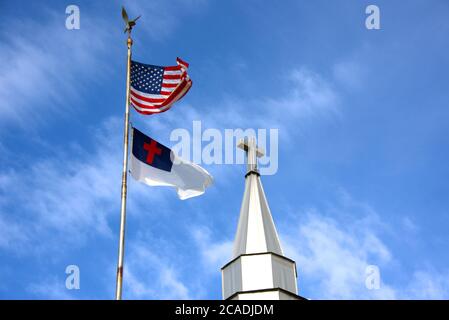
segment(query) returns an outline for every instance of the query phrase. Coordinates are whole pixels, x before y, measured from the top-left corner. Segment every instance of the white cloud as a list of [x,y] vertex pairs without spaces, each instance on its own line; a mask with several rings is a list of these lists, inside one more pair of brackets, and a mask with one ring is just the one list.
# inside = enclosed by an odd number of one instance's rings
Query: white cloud
[[301,67],[293,70],[285,83],[285,87],[275,97],[263,94],[259,97],[250,101],[233,98],[226,102],[226,105],[217,109],[224,110],[223,114],[219,114],[217,118],[221,119],[225,119],[228,124],[231,119],[231,123],[237,127],[264,128],[270,127],[282,129],[285,137],[296,132],[302,125],[309,121],[329,118],[338,117],[339,113],[339,96],[329,81],[319,74],[305,67]]
[[419,231],[419,226],[415,223],[411,217],[407,216],[406,216],[401,219],[402,226],[407,230],[407,231],[415,233]]
[[192,233],[195,242],[199,249],[205,269],[215,273],[231,259],[232,251],[233,241],[229,240],[221,241],[223,242],[212,240],[212,233],[210,229],[205,226],[200,226],[202,227],[193,228]]
[[[138,22],[138,28],[145,31],[146,35],[155,40],[161,41],[171,35],[182,23],[182,18],[185,14],[194,12],[206,5],[208,3],[203,0],[176,0],[172,1],[125,1],[124,5],[130,19],[133,19],[139,15],[143,16]],[[140,37],[138,33],[136,33],[135,37]]]
[[[295,221],[281,230],[282,245],[285,249],[286,255],[296,260],[299,277],[299,293],[315,299],[447,299],[449,292],[449,279],[444,271],[433,270],[429,271],[418,269],[405,276],[410,282],[404,283],[384,279],[383,275],[394,265],[401,266],[401,261],[396,260],[389,246],[381,236],[385,232],[390,232],[389,226],[381,222],[377,213],[369,204],[353,199],[349,193],[344,190],[339,189],[339,201],[332,206],[324,213],[312,208],[289,216],[296,216]],[[381,283],[380,290],[370,290],[365,287],[366,275],[366,268],[369,264],[379,266]],[[308,291],[301,291],[301,283],[306,283]]]
[[336,92],[332,87],[330,82],[326,81],[322,76],[304,67],[299,69],[293,70],[290,80],[292,84],[287,92],[286,98],[276,99],[270,99],[266,107],[272,116],[277,115],[276,117],[284,119],[287,113],[289,116],[290,120],[303,119],[303,118],[321,116],[336,115],[338,110],[337,106],[338,102],[338,96]]
[[[37,122],[47,120],[49,114],[64,114],[71,111],[69,107],[71,101],[80,100],[80,90],[84,87],[83,83],[87,78],[92,82],[101,81],[102,76],[107,70],[101,60],[101,54],[105,52],[105,44],[111,35],[103,27],[105,22],[97,18],[94,27],[88,19],[83,19],[81,30],[68,30],[64,28],[65,11],[57,12],[42,9],[47,14],[43,20],[36,21],[32,20],[12,19],[5,23],[15,32],[5,36],[0,44],[0,60],[9,62],[2,65],[2,73],[0,73],[0,121],[18,123],[24,128],[33,127]],[[88,77],[95,72],[95,77]]]
[[347,87],[353,90],[356,89],[360,89],[363,85],[363,81],[366,75],[366,71],[362,65],[358,63],[356,59],[348,60],[340,62],[335,64],[333,68],[333,73],[334,77],[338,82]]
[[16,223],[15,221],[11,221],[11,219],[7,219],[6,216],[0,216],[0,230],[3,230],[0,234],[0,248],[7,249],[13,247],[19,243],[23,243],[29,240],[27,234],[21,225]]
[[33,241],[45,234],[51,237],[56,236],[66,242],[76,242],[84,239],[86,235],[95,232],[105,235],[111,235],[107,222],[107,218],[112,209],[118,207],[120,172],[120,152],[114,147],[120,145],[117,135],[113,135],[117,127],[116,120],[111,120],[99,131],[95,142],[99,147],[94,154],[90,154],[83,150],[77,152],[69,149],[58,150],[55,157],[43,159],[28,167],[4,173],[8,178],[8,195],[2,196],[1,214],[6,215],[7,211],[19,212],[15,214],[15,222],[20,223],[21,227],[27,235],[28,240]]
[[297,262],[299,277],[299,287],[301,291],[301,279],[314,286],[313,291],[309,293],[313,299],[355,299],[378,298],[393,299],[396,293],[389,286],[383,283],[380,290],[368,290],[365,286],[365,271],[367,266],[374,264],[381,267],[390,261],[391,255],[385,244],[373,232],[368,226],[362,229],[352,229],[353,225],[345,228],[334,219],[324,216],[316,211],[312,210],[300,213],[305,219],[300,221],[294,229],[285,234],[283,243],[287,256],[290,255]]
[[[129,246],[124,274],[126,281],[124,284],[124,298],[129,299],[192,299],[191,293],[185,284],[179,279],[180,275],[175,266],[170,264],[168,256],[164,258],[160,255],[152,252],[148,249],[148,246],[141,243],[134,243]],[[160,252],[165,254],[165,251],[158,251]]]
[[409,284],[399,298],[408,299],[449,299],[449,273],[443,274],[437,271],[433,270],[430,271],[426,270],[419,270],[414,272],[413,276]]
[[36,299],[47,299],[66,300],[70,300],[74,299],[69,290],[65,286],[65,280],[55,277],[49,277],[39,282],[32,283],[27,286],[26,291],[34,295]]

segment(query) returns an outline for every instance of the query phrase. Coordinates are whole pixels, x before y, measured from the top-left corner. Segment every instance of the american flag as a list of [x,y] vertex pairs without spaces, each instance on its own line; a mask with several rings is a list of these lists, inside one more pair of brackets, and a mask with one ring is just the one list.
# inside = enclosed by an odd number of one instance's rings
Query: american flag
[[187,73],[188,63],[177,57],[177,66],[172,66],[164,67],[145,64],[134,61],[131,62],[131,73],[130,78],[131,82],[130,91],[130,101],[136,111],[142,114],[151,114],[164,112],[169,109],[172,105],[186,94],[192,85],[192,82]]

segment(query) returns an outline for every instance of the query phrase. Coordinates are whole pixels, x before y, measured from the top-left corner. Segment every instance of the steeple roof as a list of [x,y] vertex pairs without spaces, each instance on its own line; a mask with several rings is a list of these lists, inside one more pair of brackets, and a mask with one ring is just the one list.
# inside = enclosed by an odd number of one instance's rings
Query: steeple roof
[[249,254],[271,252],[281,255],[283,254],[278,236],[268,204],[257,168],[257,157],[263,156],[263,152],[256,148],[255,138],[249,138],[239,144],[239,147],[248,152],[248,171],[245,177],[245,189],[241,207],[238,227],[234,244],[233,255],[234,258],[243,254]]

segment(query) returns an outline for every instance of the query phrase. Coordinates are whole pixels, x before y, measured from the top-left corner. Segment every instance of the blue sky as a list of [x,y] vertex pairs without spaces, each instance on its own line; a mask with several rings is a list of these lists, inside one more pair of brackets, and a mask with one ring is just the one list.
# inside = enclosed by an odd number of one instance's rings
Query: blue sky
[[[192,121],[201,120],[203,128],[279,128],[279,169],[276,175],[261,177],[285,253],[297,262],[300,295],[314,299],[408,299],[449,298],[449,213],[449,140],[449,40],[448,1],[282,1],[173,1],[124,1],[130,16],[143,15],[134,31],[134,59],[157,65],[174,65],[177,55],[189,62],[193,87],[185,98],[164,114],[148,117],[132,113],[133,124],[168,146],[170,132],[178,127],[192,131]],[[107,299],[114,298],[119,216],[126,49],[119,1],[78,1],[81,21],[80,30],[65,29],[67,1],[15,1],[0,3],[3,17],[0,24],[0,156],[0,299]],[[185,201],[179,201],[172,189],[146,187],[130,179],[126,246],[124,299],[221,299],[221,266],[229,260],[243,191],[245,166],[241,165],[206,165],[216,182],[203,196]],[[365,29],[365,9],[370,3],[380,7],[381,30]],[[365,267],[378,265],[382,282],[379,291],[365,288]],[[80,290],[65,289],[65,267],[73,264],[80,267]]]

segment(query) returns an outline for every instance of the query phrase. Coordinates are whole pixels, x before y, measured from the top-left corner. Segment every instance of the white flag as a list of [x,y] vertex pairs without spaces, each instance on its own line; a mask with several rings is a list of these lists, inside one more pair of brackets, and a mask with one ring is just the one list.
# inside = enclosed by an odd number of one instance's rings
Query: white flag
[[206,188],[212,184],[213,180],[212,176],[203,168],[193,163],[183,160],[176,156],[172,150],[168,148],[147,136],[133,127],[133,142],[131,156],[130,172],[134,179],[151,186],[168,186],[176,188],[179,198],[183,200],[203,194]]

